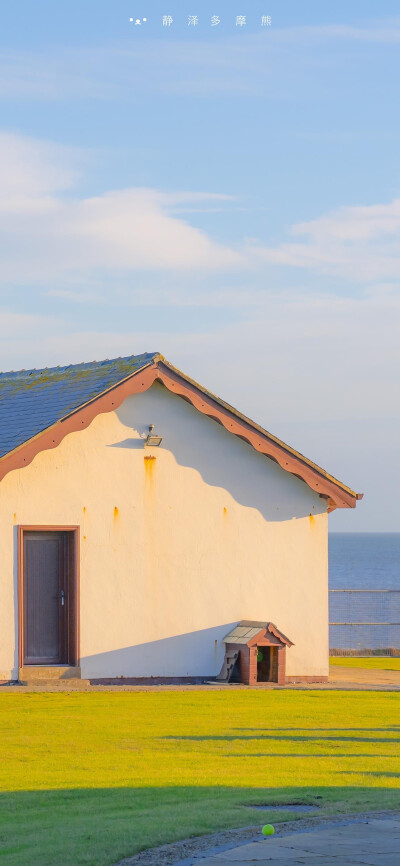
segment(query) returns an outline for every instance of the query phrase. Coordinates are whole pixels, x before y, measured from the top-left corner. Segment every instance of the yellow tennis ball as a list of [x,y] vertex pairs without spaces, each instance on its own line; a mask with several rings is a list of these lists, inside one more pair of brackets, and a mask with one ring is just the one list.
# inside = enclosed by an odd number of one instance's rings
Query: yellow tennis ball
[[273,835],[275,831],[273,826],[269,824],[267,824],[262,827],[262,834],[266,836]]

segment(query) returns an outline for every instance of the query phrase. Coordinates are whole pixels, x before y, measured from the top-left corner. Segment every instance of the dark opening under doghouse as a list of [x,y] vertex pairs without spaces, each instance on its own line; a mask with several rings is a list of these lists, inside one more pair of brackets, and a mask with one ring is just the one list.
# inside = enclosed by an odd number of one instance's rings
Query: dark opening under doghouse
[[286,684],[286,648],[294,645],[273,623],[267,622],[242,621],[222,640],[225,644],[225,656],[222,668],[217,680],[223,682],[240,682],[250,685],[265,682],[274,682],[281,685]]

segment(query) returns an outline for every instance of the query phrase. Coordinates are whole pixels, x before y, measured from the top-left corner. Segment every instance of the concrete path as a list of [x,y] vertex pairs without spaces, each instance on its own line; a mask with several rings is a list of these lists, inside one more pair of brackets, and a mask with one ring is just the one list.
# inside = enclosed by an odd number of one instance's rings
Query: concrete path
[[379,819],[347,824],[340,823],[323,828],[263,838],[259,841],[237,847],[209,857],[196,859],[198,866],[267,866],[274,862],[279,866],[297,866],[302,863],[311,866],[400,866],[400,816],[395,818]]

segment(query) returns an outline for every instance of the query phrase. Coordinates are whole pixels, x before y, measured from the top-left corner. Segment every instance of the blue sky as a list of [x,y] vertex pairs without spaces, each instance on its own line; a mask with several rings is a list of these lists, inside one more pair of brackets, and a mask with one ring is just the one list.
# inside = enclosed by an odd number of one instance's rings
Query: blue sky
[[[2,4],[0,15],[0,366],[4,369],[49,365],[155,350],[366,496],[355,513],[337,512],[331,518],[332,529],[399,531],[399,440],[400,186],[398,84],[400,77],[400,18],[398,3],[346,2],[186,2],[50,2],[23,0],[18,4]],[[162,27],[162,16],[172,16],[172,27]],[[188,26],[188,15],[198,15],[198,26]],[[246,16],[245,26],[236,26],[236,15]],[[217,27],[209,24],[214,13],[221,19]],[[265,15],[271,16],[271,26],[260,26]]]

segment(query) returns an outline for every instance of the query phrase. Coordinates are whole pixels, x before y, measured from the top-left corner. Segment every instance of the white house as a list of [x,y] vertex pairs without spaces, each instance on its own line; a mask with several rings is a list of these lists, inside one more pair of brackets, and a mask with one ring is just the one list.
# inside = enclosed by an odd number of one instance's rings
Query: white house
[[328,512],[335,508],[353,508],[361,496],[178,371],[158,353],[115,360],[0,375],[0,545],[1,553],[0,678],[23,680],[52,675],[107,680],[123,677],[129,681],[208,680],[234,667],[243,681],[322,681],[328,676]]

